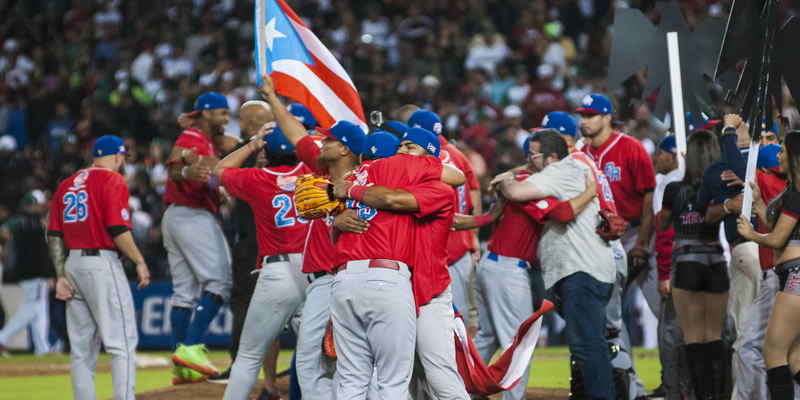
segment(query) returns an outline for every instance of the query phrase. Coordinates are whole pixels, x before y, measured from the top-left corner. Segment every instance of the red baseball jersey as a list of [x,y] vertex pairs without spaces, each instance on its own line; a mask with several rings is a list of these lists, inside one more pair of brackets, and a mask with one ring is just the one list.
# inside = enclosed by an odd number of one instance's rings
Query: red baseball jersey
[[[501,256],[518,258],[534,265],[537,263],[537,249],[543,225],[547,220],[546,215],[560,203],[554,197],[541,200],[522,203],[509,202],[505,205],[503,214],[494,227],[488,245],[490,251]],[[523,181],[531,175],[528,171],[522,171],[515,177],[519,181]]]
[[617,206],[617,214],[627,220],[634,220],[641,217],[644,196],[647,191],[656,187],[654,167],[649,155],[639,140],[619,132],[614,132],[606,142],[598,148],[594,148],[587,142],[581,150],[592,158],[608,180]]
[[[480,187],[472,167],[469,161],[463,153],[453,145],[448,142],[441,136],[439,136],[441,145],[440,158],[443,163],[454,166],[463,172],[466,180],[465,184],[455,189],[456,213],[463,214],[468,214],[473,205],[470,194],[471,190],[480,190]],[[447,239],[448,260],[448,264],[451,264],[459,259],[468,251],[473,249],[473,234],[471,230],[465,231],[451,232]]]
[[49,234],[63,236],[66,249],[102,249],[115,250],[116,246],[109,231],[117,234],[131,229],[130,215],[128,206],[129,194],[126,182],[120,174],[101,167],[90,167],[79,171],[61,182],[53,196],[48,228]]
[[604,173],[598,169],[597,164],[593,161],[584,152],[576,151],[571,153],[572,157],[582,162],[591,168],[595,176],[595,181],[597,185],[598,201],[601,209],[617,213],[616,205],[612,189]]
[[[353,200],[347,200],[347,207],[357,209],[358,216],[370,222],[370,228],[362,234],[342,233],[335,246],[336,250],[335,266],[354,260],[377,259],[386,259],[400,261],[413,266],[414,218],[411,214],[400,214],[376,210]],[[400,154],[389,158],[377,160],[370,164],[363,165],[356,171],[355,178],[360,185],[379,185],[395,189],[399,188],[410,191],[417,198],[426,194],[411,190],[410,186],[432,180],[440,181],[443,166],[440,160],[432,157],[422,157]]]
[[[206,209],[213,213],[217,211],[219,204],[218,184],[216,178],[212,176],[206,182],[187,180],[176,182],[168,177],[164,198],[165,205],[176,204],[192,208],[201,208]],[[196,148],[194,154],[201,156],[218,156],[218,150],[211,138],[195,128],[189,128],[184,130],[173,146],[188,149]],[[170,161],[167,165],[169,169],[176,161]]]
[[432,180],[425,183],[411,187],[405,189],[415,194],[420,210],[415,221],[414,253],[412,265],[414,268],[412,278],[413,290],[417,309],[426,304],[434,297],[442,293],[451,282],[448,266],[448,253],[446,242],[452,226],[455,210],[451,187],[439,181]]
[[[756,178],[761,194],[762,198],[766,204],[772,199],[783,191],[786,186],[787,181],[774,175],[764,173],[757,170]],[[767,270],[774,267],[774,250],[764,246],[758,246],[760,265],[762,270]],[[757,231],[760,233],[768,233],[764,224],[759,222]]]
[[294,192],[296,179],[301,175],[312,172],[302,162],[294,166],[281,166],[260,169],[254,168],[226,168],[222,175],[222,183],[232,195],[246,202],[252,207],[256,223],[259,258],[268,255],[274,255],[296,253],[302,253],[304,244],[308,233],[308,221],[298,217],[294,203]]

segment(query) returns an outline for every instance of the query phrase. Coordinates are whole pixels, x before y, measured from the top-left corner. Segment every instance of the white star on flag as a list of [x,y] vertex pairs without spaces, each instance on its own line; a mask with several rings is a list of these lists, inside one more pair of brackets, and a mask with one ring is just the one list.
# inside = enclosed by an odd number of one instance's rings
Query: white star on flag
[[275,29],[276,19],[274,16],[266,25],[264,33],[265,39],[267,42],[267,46],[271,52],[273,48],[273,43],[274,39],[279,38],[286,38],[286,35]]
[[589,106],[592,104],[593,100],[591,96],[587,95],[588,96],[585,96],[582,102],[584,106],[585,105]]

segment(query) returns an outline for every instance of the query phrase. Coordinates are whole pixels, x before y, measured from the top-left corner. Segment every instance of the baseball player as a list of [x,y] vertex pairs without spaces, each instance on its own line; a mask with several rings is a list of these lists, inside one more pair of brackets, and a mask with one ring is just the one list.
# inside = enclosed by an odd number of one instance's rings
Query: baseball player
[[[163,242],[167,251],[173,286],[170,319],[172,330],[172,341],[175,351],[172,358],[175,363],[206,375],[213,375],[219,372],[209,361],[202,340],[210,323],[223,303],[228,301],[232,284],[230,267],[231,259],[226,239],[214,216],[219,206],[219,190],[216,178],[212,174],[218,150],[213,138],[224,135],[224,128],[230,119],[227,101],[223,95],[208,91],[197,98],[192,114],[192,127],[184,130],[175,143],[168,161],[169,175],[164,196],[166,208],[162,222]],[[177,367],[173,372],[178,378],[182,378],[187,372]]]
[[94,377],[101,339],[105,348],[111,355],[111,373],[115,400],[134,399],[135,387],[135,351],[138,340],[133,302],[127,279],[119,259],[119,251],[134,262],[140,281],[138,289],[142,289],[149,284],[149,273],[144,260],[133,241],[128,203],[129,193],[124,179],[118,172],[124,163],[126,150],[121,139],[115,136],[103,136],[95,141],[93,148],[93,163],[90,167],[80,170],[62,182],[55,192],[49,218],[48,233],[50,256],[57,273],[56,297],[67,301],[68,334],[71,345],[70,359],[73,394],[76,399],[96,399]]
[[[619,344],[630,360],[630,381],[636,383],[636,390],[630,393],[631,398],[644,395],[644,386],[633,368],[631,345],[624,322],[621,318],[621,299],[627,281],[636,277],[628,278],[628,265],[621,261],[627,252],[627,263],[635,268],[648,268],[650,250],[652,243],[651,238],[654,226],[654,216],[652,207],[653,191],[656,185],[654,168],[650,157],[639,140],[612,129],[613,108],[608,97],[598,94],[590,94],[583,98],[582,106],[576,110],[581,116],[581,133],[587,139],[582,151],[592,158],[609,182],[618,214],[629,223],[621,240],[624,251],[615,247],[615,259],[619,261],[614,293],[610,304],[608,341],[615,341],[620,338]],[[660,298],[657,288],[657,269],[650,265],[649,271],[640,274],[640,269],[631,272],[638,276],[638,282],[652,312],[657,316],[660,306]]]
[[[292,147],[275,123],[267,123],[261,127],[254,139],[222,160],[216,167],[214,173],[220,178],[223,185],[232,195],[248,203],[253,209],[256,224],[260,258],[262,262],[258,280],[244,323],[239,350],[231,371],[231,376],[223,399],[247,399],[256,380],[267,348],[293,316],[299,311],[303,303],[308,282],[301,272],[303,244],[308,233],[308,222],[297,216],[294,206],[294,187],[298,176],[312,172],[297,160]],[[268,167],[263,169],[249,168],[237,168],[253,153],[265,148]]]
[[[409,127],[420,127],[436,134],[440,142],[441,151],[439,156],[443,163],[454,166],[463,172],[467,179],[466,184],[455,189],[456,213],[478,215],[482,213],[480,195],[480,187],[475,174],[469,161],[463,153],[441,136],[442,126],[440,117],[431,111],[423,110],[417,110],[412,113],[407,122]],[[452,280],[453,303],[464,317],[465,326],[469,326],[468,314],[469,307],[468,290],[468,284],[472,270],[480,255],[480,246],[477,239],[477,229],[472,231],[454,232],[449,235],[447,248],[449,269]]]
[[[302,311],[296,351],[296,363],[298,379],[304,396],[311,399],[324,399],[331,398],[333,394],[333,365],[320,353],[320,347],[330,315],[330,294],[333,277],[331,269],[335,264],[333,259],[335,252],[331,239],[332,218],[314,219],[310,221],[309,232],[304,246],[302,272],[306,274],[309,284],[305,294],[306,298]],[[334,179],[342,179],[346,174],[350,174],[358,167],[361,148],[356,148],[358,143],[364,143],[364,132],[354,124],[344,121],[335,125],[329,130],[319,129],[326,133],[319,146],[313,136],[308,135],[305,128],[281,102],[274,90],[270,76],[262,75],[264,86],[260,89],[263,97],[270,104],[276,119],[288,141],[295,147],[298,158],[317,175],[327,175]],[[293,109],[298,106],[291,105]]]
[[[561,133],[568,145],[568,151],[571,153],[575,151],[580,151],[582,146],[576,147],[577,126],[575,120],[567,113],[560,111],[554,111],[546,114],[541,123],[542,128],[549,129],[554,129]],[[527,152],[529,150],[523,149]]]
[[[448,282],[429,280],[415,281],[415,285],[429,285],[427,289],[416,293],[406,284],[408,265],[417,262],[412,244],[416,227],[412,216],[381,211],[401,202],[391,188],[403,188],[406,192],[400,193],[407,200],[410,192],[413,201],[405,205],[405,211],[416,212],[415,217],[422,218],[427,216],[447,214],[447,207],[452,207],[452,195],[449,187],[439,182],[443,169],[441,161],[432,157],[417,157],[405,155],[370,162],[364,162],[356,175],[358,184],[334,184],[334,195],[339,198],[350,199],[348,203],[358,208],[358,214],[369,222],[369,229],[362,234],[342,233],[336,245],[338,259],[346,263],[338,268],[333,287],[331,312],[334,325],[334,336],[339,356],[337,367],[342,378],[337,395],[346,398],[362,398],[372,372],[373,358],[377,373],[379,395],[385,398],[407,398],[413,360],[409,351],[420,334],[416,329],[415,294],[424,299],[420,303],[429,303],[425,297],[444,291],[437,285]],[[432,133],[420,128],[410,128],[404,137],[408,139],[412,138],[431,154],[438,156],[438,140]],[[429,318],[453,319],[453,315],[442,311],[442,306],[433,304]],[[420,264],[419,278],[431,277],[433,264]],[[459,382],[452,348],[452,364],[455,382]],[[385,281],[386,288],[375,287],[379,291],[372,290],[376,282]],[[434,359],[422,361],[434,363],[449,361],[446,355],[444,360]],[[461,396],[445,398],[467,398],[461,382]],[[386,255],[375,257],[376,250]],[[381,332],[385,329],[391,329],[392,334]],[[453,336],[440,335],[449,341]],[[387,343],[386,336],[391,335],[392,341]],[[366,205],[378,205],[377,210]],[[439,342],[445,348],[452,346]],[[450,227],[447,219],[445,231]],[[434,254],[444,255],[442,250]]]

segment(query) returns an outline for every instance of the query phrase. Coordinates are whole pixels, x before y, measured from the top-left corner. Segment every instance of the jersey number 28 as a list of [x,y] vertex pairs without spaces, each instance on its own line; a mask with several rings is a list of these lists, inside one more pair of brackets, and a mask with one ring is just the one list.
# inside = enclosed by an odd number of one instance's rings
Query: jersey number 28
[[73,223],[79,221],[85,221],[88,216],[88,193],[84,190],[76,192],[68,192],[63,195],[63,204],[65,204],[63,215],[63,219],[64,223]]

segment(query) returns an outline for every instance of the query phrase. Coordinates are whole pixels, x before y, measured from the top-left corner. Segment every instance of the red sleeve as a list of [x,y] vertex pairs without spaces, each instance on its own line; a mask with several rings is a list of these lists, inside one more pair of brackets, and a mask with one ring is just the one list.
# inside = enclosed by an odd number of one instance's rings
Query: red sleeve
[[548,213],[558,206],[559,201],[553,198],[547,198],[522,204],[518,203],[521,208],[524,211],[538,223],[543,223],[547,221],[549,216]]
[[654,165],[649,155],[640,142],[637,139],[635,143],[636,144],[635,151],[632,151],[633,160],[632,165],[633,171],[635,171],[636,187],[640,192],[644,192],[649,189],[654,189],[656,186]]
[[301,161],[312,170],[315,174],[326,175],[328,174],[328,170],[327,166],[317,164],[318,159],[321,152],[321,149],[311,135],[305,137],[298,141],[295,147],[298,158]]
[[[173,147],[179,147],[185,149],[189,149],[196,148],[199,150],[205,147],[205,143],[202,142],[195,137],[191,135],[187,134],[181,134],[176,141]],[[167,167],[169,168],[180,159],[171,159],[167,161]],[[199,154],[199,152],[195,150],[195,154]]]
[[132,228],[130,219],[129,202],[129,191],[123,177],[116,173],[112,173],[112,178],[110,179],[109,186],[103,188],[103,192],[105,196],[104,208],[106,207],[103,217],[103,223],[105,227],[118,226],[124,226],[130,229]]
[[221,176],[223,185],[231,195],[249,203],[253,198],[257,194],[253,192],[264,186],[258,184],[258,177],[259,173],[264,173],[263,170],[255,168],[226,168]]
[[420,211],[414,215],[419,218],[438,213],[446,213],[455,208],[452,189],[453,188],[439,181],[429,181],[420,184],[405,188],[409,192],[415,197],[419,205]]
[[[670,279],[672,255],[672,249],[674,238],[674,231],[671,225],[667,231],[662,232],[658,229],[655,230],[655,243],[656,257],[658,272],[658,280],[665,280]],[[661,215],[659,212],[656,217],[656,226]]]
[[48,232],[54,232],[60,233],[64,231],[62,227],[63,221],[62,216],[63,212],[62,208],[63,208],[62,198],[63,194],[62,188],[60,185],[57,189],[51,200],[51,207],[49,213]]
[[572,206],[569,201],[562,201],[557,204],[552,210],[547,213],[547,218],[554,221],[564,223],[568,222],[575,218],[575,214]]

